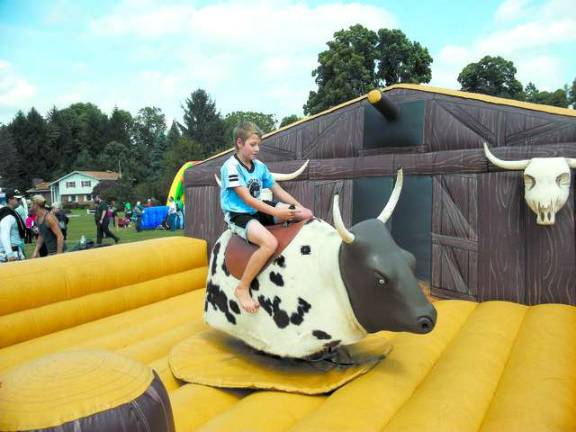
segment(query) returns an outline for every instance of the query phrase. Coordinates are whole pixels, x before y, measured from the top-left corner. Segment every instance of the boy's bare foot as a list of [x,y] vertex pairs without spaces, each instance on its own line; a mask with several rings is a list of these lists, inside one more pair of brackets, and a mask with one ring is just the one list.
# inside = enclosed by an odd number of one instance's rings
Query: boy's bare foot
[[241,306],[246,312],[251,313],[255,313],[258,309],[260,305],[251,297],[248,288],[237,287],[234,292],[235,296],[239,301]]

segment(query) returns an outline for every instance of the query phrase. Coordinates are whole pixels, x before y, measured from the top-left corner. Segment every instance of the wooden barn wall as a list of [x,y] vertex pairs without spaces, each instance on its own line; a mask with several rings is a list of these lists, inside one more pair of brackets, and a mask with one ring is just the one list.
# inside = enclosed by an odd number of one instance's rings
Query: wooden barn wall
[[[357,178],[394,175],[397,169],[403,168],[406,176],[432,176],[432,207],[421,211],[431,211],[431,261],[430,282],[433,294],[442,297],[480,300],[506,300],[529,304],[556,302],[576,305],[576,245],[574,180],[568,202],[556,216],[556,224],[549,227],[536,225],[536,217],[525,203],[522,172],[505,172],[487,162],[482,150],[482,142],[487,141],[500,159],[519,159],[560,156],[576,158],[576,119],[428,93],[400,90],[388,94],[395,101],[426,100],[423,146],[412,148],[366,152],[362,150],[362,103],[358,103],[266,138],[260,157],[275,172],[295,171],[306,159],[310,159],[309,167],[298,180],[284,183],[284,187],[319,217],[332,224],[332,199],[336,190],[341,191],[341,208],[346,226],[350,226],[352,218],[353,180]],[[219,204],[219,192],[213,177],[230,153],[188,170],[185,176],[186,196],[186,235],[208,239],[210,247],[225,228]]]
[[478,148],[485,140],[492,146],[518,146],[545,145],[576,141],[576,118],[565,117],[541,112],[524,110],[519,108],[496,105],[474,100],[469,100],[441,95],[433,95],[427,102],[424,138],[424,143],[429,151],[439,151]]

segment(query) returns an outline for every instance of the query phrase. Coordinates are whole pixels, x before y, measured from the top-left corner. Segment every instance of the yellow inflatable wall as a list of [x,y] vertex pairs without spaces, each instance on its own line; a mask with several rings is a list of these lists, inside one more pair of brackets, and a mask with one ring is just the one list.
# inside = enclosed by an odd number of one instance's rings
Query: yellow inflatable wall
[[200,240],[175,237],[74,253],[0,266],[0,376],[13,367],[48,354],[79,348],[108,350],[149,365],[156,370],[168,390],[178,431],[422,431],[576,431],[576,308],[563,305],[543,305],[530,307],[504,302],[475,303],[462,301],[440,301],[435,304],[439,314],[436,330],[425,336],[402,333],[386,335],[393,345],[392,353],[369,372],[328,395],[310,396],[272,391],[232,391],[184,383],[173,377],[168,364],[168,355],[176,344],[206,329],[203,318],[204,285],[208,269],[206,243]]

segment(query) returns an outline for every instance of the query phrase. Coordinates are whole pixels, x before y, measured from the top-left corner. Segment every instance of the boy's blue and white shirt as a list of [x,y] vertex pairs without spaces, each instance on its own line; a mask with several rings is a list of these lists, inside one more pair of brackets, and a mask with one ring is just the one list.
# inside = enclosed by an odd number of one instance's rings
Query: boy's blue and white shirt
[[254,160],[252,164],[252,169],[250,170],[238,159],[236,155],[232,155],[222,166],[220,172],[221,183],[220,200],[221,207],[225,214],[225,219],[228,220],[229,212],[253,214],[257,211],[245,203],[234,190],[235,187],[243,186],[247,188],[253,198],[260,199],[261,190],[264,188],[269,188],[273,186],[274,180],[266,165],[258,160]]

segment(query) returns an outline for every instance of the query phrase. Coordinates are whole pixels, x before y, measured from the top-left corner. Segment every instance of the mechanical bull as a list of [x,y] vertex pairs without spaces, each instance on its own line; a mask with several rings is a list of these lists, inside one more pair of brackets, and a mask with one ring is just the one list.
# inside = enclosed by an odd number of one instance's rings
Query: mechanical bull
[[313,219],[307,222],[284,250],[259,274],[250,287],[251,295],[262,305],[256,314],[245,313],[240,307],[233,293],[239,281],[228,270],[225,261],[226,250],[232,235],[229,230],[223,233],[214,246],[211,256],[205,303],[205,318],[208,324],[242,340],[257,350],[283,357],[304,358],[334,347],[355,343],[369,334],[383,330],[429,333],[434,327],[437,313],[420,290],[414,274],[415,258],[395,243],[385,225],[398,200],[402,186],[403,175],[400,169],[395,187],[389,201],[378,218],[364,221],[347,230],[342,221],[337,194],[334,198],[333,213],[335,228],[320,219]]

